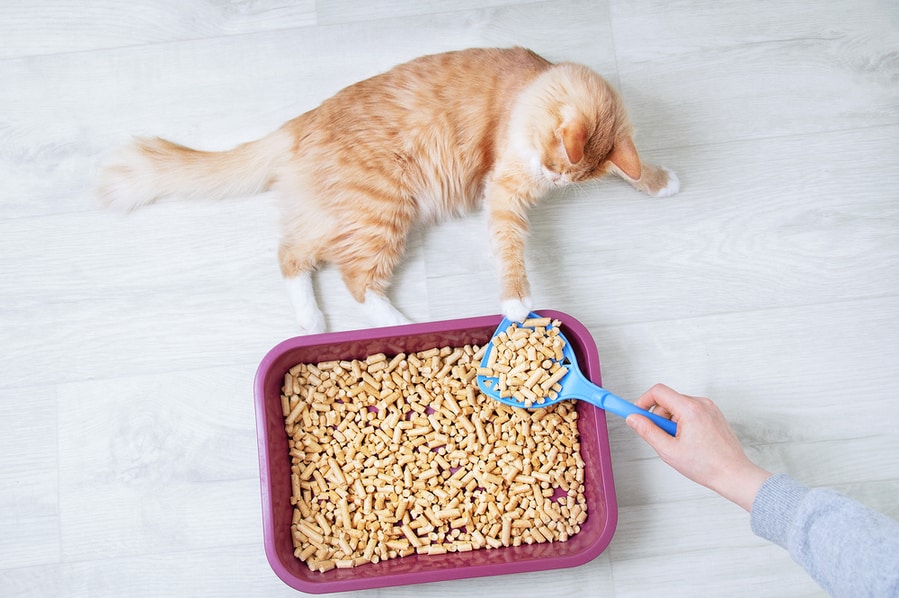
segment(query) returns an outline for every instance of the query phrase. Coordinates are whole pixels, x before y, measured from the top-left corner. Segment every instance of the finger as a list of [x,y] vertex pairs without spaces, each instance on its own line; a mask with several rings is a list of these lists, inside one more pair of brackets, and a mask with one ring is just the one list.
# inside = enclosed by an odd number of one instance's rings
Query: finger
[[676,442],[676,440],[646,417],[638,414],[631,414],[626,419],[626,423],[658,453],[668,452],[671,448],[670,443]]
[[649,411],[654,414],[667,419],[672,419],[672,414],[664,407],[659,405],[655,405],[654,408],[650,409]]
[[654,413],[660,413],[659,409],[663,408],[667,414],[665,417],[669,417],[676,413],[690,401],[690,397],[688,397],[663,384],[656,384],[640,397],[638,401],[646,399],[649,405],[655,404],[659,406]]
[[648,390],[643,393],[634,403],[637,407],[648,410],[652,406],[656,404],[654,393],[655,386]]
[[667,419],[671,419],[671,415],[667,409],[655,403],[652,404],[645,410],[653,414]]

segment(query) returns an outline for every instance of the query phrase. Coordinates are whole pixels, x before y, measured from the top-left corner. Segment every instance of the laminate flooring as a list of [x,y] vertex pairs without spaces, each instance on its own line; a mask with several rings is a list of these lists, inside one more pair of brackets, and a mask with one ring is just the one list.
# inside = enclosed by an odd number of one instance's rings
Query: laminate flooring
[[[135,0],[9,1],[0,5],[0,472],[0,596],[296,596],[274,575],[263,553],[252,378],[265,351],[297,332],[276,263],[277,211],[269,195],[220,202],[160,203],[124,216],[102,210],[92,196],[93,177],[104,154],[135,134],[157,134],[197,147],[220,150],[263,135],[349,84],[419,55],[477,46],[527,46],[554,61],[581,61],[605,75],[625,98],[643,158],[677,171],[683,191],[670,199],[649,199],[614,177],[554,194],[533,211],[527,261],[537,306],[568,312],[588,326],[599,347],[605,387],[632,400],[656,381],[717,400],[754,459],[770,470],[789,472],[807,485],[832,487],[899,519],[899,412],[896,408],[899,331],[899,4],[883,0],[797,2],[676,0],[500,1]],[[578,568],[358,592],[357,596],[820,596],[824,593],[781,549],[751,534],[747,513],[669,469],[619,418],[608,418],[619,510],[617,534],[604,554]],[[481,212],[416,232],[391,292],[397,307],[418,322],[498,313],[497,286]],[[321,270],[315,285],[331,331],[367,326],[334,269]]]

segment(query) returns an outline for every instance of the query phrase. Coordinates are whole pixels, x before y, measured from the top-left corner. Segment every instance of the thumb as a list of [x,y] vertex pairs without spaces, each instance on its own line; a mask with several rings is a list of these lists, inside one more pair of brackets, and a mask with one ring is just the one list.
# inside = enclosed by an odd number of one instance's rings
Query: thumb
[[637,414],[632,414],[627,416],[626,423],[630,427],[657,452],[661,452],[668,444],[676,441],[671,436],[644,416]]

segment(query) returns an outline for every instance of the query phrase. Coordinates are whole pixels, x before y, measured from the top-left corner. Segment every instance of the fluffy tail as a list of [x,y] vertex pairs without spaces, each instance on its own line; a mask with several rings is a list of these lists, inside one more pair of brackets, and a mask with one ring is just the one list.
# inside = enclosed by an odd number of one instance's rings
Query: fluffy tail
[[122,210],[132,210],[166,196],[182,198],[203,197],[214,199],[255,194],[267,190],[273,182],[276,168],[290,154],[293,138],[287,131],[280,129],[261,139],[240,145],[229,151],[215,152],[198,151],[160,138],[138,138],[118,151],[100,172],[97,190],[100,201],[109,207]]

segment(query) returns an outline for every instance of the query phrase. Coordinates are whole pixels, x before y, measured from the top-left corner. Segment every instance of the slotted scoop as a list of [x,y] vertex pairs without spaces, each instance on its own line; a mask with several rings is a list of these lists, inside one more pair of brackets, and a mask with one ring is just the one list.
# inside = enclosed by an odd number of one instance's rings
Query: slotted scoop
[[[536,394],[545,400],[540,403],[535,402],[527,406],[515,398],[501,396],[499,377],[477,374],[477,385],[488,396],[507,405],[523,408],[538,408],[547,407],[564,400],[573,399],[583,400],[625,419],[629,414],[639,414],[648,418],[670,435],[676,436],[676,423],[636,406],[589,381],[579,369],[572,347],[559,329],[558,336],[562,343],[562,358],[553,360],[569,370],[558,381],[562,388],[554,398],[543,392],[541,387],[537,387]],[[482,371],[490,368],[491,355],[495,348],[492,340],[488,343],[480,365]],[[514,323],[505,317],[494,332],[493,339],[508,330]],[[534,319],[544,319],[536,314],[531,314],[524,322]],[[534,329],[534,326],[525,326],[521,323],[516,323],[518,328]],[[555,327],[551,323],[544,328],[549,329]]]

